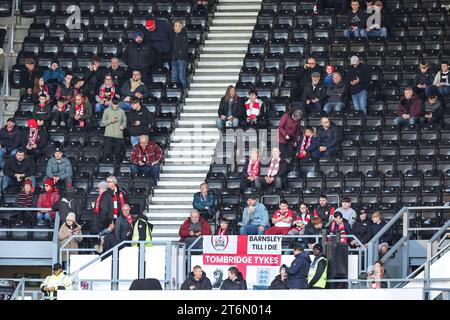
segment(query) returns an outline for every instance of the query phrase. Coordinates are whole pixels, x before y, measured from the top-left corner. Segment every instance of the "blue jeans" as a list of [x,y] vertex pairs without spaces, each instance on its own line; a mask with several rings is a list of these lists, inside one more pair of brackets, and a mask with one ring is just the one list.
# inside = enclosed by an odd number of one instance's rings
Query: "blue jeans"
[[179,83],[178,82],[182,83],[183,88],[187,88],[187,80],[186,76],[187,66],[187,61],[185,60],[175,60],[177,61],[172,61],[172,72],[171,81],[175,83]]
[[383,27],[381,29],[377,30],[371,30],[367,32],[367,36],[370,37],[382,37],[387,38],[387,28]]
[[132,110],[131,104],[128,102],[122,101],[119,103],[119,107],[124,110],[126,111],[127,110]]
[[152,176],[152,178],[153,186],[157,186],[157,184],[159,177],[160,169],[159,165],[152,165],[154,166],[147,165],[141,166],[134,164],[132,164],[131,167],[131,171],[133,174],[142,173],[146,173],[150,172]]
[[99,103],[98,102],[95,106],[95,113],[99,113],[106,109],[107,107],[108,109],[108,105]]
[[[7,149],[5,148],[0,148],[0,168],[1,170],[4,166],[4,157],[7,152]],[[14,157],[16,153],[17,149],[13,149],[10,153],[11,156]]]
[[139,136],[130,136],[130,141],[133,147],[134,146],[137,144],[139,144]]
[[[1,190],[4,191],[9,186],[13,184],[19,184],[17,181],[12,179],[8,176],[3,176],[2,182],[1,185]],[[31,180],[33,189],[35,188],[36,182],[35,178],[36,177],[33,176],[29,177]]]
[[352,32],[350,28],[344,30],[344,37],[349,38],[355,37],[357,38],[361,37],[362,38],[367,38],[367,34],[366,30],[358,28],[353,31]]
[[[221,120],[220,118],[216,121],[216,125],[219,130],[222,130],[224,128],[227,121],[228,120]],[[238,127],[239,125],[239,119],[237,118],[233,118],[232,122],[232,126],[234,127]]]
[[301,102],[299,107],[303,112],[304,113],[308,114],[312,112],[320,112],[322,108],[320,102],[312,103],[308,104],[307,105],[305,101],[303,102]]
[[248,224],[250,225],[241,226],[240,229],[240,234],[243,235],[263,235],[265,231],[266,230],[270,227],[266,226],[263,231],[259,230],[259,225],[252,225]]
[[50,213],[48,212],[43,213],[39,212],[38,214],[37,212],[37,219],[40,220],[46,219],[44,220],[52,221]]
[[417,118],[413,117],[408,118],[410,119],[405,119],[401,117],[398,117],[394,119],[394,124],[400,126],[411,125],[415,125],[417,122]]
[[450,86],[444,86],[446,85],[438,87],[438,94],[441,96],[447,96],[450,92]]
[[366,90],[362,90],[362,91],[356,94],[352,95],[352,100],[356,111],[357,110],[361,111],[365,114],[363,115],[367,115],[367,103],[368,93]]
[[329,114],[333,111],[342,111],[345,106],[346,105],[342,102],[329,102],[324,105],[324,109],[322,110],[328,114]]

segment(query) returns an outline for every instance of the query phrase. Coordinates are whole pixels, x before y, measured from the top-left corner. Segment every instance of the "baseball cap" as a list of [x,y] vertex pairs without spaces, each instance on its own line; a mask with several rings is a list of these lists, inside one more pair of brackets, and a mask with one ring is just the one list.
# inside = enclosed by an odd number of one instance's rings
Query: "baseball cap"
[[356,56],[352,56],[350,59],[350,63],[351,65],[356,64],[359,62],[359,58]]

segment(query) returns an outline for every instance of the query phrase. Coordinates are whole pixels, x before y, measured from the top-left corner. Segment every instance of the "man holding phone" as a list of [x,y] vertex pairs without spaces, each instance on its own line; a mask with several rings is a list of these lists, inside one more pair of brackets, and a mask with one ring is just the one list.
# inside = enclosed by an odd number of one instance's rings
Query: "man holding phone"
[[142,107],[141,103],[139,99],[134,96],[131,100],[131,104],[132,110],[128,113],[127,118],[127,129],[130,135],[131,143],[133,147],[139,143],[139,136],[148,134],[150,127],[153,123],[153,116],[147,108]]
[[369,73],[366,67],[360,63],[360,59],[356,56],[352,56],[350,60],[351,67],[348,69],[347,75],[350,87],[350,93],[356,111],[361,111],[367,116],[367,103],[368,93]]

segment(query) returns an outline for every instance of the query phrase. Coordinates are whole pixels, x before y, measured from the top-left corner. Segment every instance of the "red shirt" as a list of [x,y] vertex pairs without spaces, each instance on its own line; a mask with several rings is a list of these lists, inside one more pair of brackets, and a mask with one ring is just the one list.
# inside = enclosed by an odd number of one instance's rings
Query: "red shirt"
[[135,164],[139,164],[139,162],[143,162],[147,165],[152,165],[153,162],[160,162],[162,158],[162,151],[160,147],[154,142],[150,140],[144,150],[138,143],[134,148],[133,146],[133,148],[131,156],[131,161]]
[[[294,212],[290,209],[289,208],[287,212],[282,212],[279,210],[276,211],[273,216],[274,218],[278,219],[283,216],[283,219],[290,217],[293,219],[294,217]],[[291,225],[291,223],[287,223],[282,221],[280,221],[275,224],[276,227],[290,227]]]

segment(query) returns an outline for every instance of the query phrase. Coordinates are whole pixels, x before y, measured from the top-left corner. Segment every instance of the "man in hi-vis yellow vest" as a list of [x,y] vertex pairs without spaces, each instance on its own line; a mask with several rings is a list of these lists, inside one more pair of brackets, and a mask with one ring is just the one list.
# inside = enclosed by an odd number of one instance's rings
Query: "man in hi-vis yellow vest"
[[47,276],[41,285],[41,290],[44,294],[44,298],[47,300],[56,300],[57,296],[57,291],[62,290],[72,290],[72,280],[70,276],[66,275],[63,271],[62,265],[59,263],[53,264],[53,271],[51,276]]
[[315,257],[314,261],[311,263],[310,268],[308,275],[308,280],[309,288],[316,289],[324,289],[326,285],[327,277],[327,264],[328,262],[326,258],[322,253],[323,248],[321,244],[318,243],[313,246],[313,253]]

